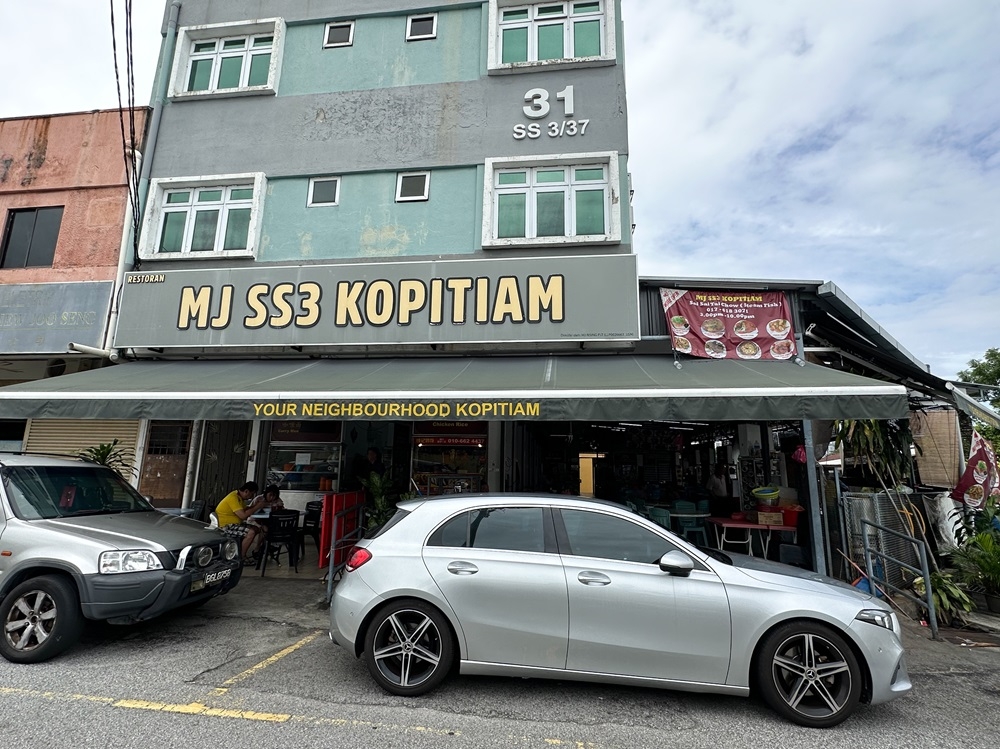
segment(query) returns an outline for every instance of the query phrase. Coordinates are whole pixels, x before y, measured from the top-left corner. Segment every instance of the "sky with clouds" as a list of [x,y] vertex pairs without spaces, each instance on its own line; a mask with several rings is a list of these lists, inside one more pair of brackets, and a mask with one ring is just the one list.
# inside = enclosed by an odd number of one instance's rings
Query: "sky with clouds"
[[[636,228],[634,239],[641,275],[832,280],[938,376],[951,377],[990,347],[1000,347],[1000,43],[1000,3],[974,0],[949,4],[934,0],[854,0],[739,2],[727,0],[623,0],[630,137]],[[36,0],[0,3],[0,118],[117,107],[108,2],[93,0]],[[162,2],[139,0],[133,10],[136,101],[147,104],[158,51]],[[113,0],[119,30],[124,27],[124,0]]]

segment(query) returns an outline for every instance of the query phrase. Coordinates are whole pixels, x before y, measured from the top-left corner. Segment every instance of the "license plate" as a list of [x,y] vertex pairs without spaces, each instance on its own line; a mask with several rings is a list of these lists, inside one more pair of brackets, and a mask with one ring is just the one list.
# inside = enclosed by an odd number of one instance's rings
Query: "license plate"
[[207,574],[204,581],[206,586],[218,583],[230,577],[231,573],[231,569],[227,569]]

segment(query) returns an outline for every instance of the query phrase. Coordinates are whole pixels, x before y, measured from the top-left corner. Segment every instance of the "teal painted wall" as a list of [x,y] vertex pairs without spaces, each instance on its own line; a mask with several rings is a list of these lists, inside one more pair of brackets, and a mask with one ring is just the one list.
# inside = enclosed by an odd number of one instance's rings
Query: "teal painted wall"
[[396,172],[384,172],[343,175],[338,206],[307,207],[308,178],[269,178],[264,203],[261,245],[257,260],[267,262],[308,260],[382,258],[445,254],[472,254],[481,244],[482,167],[432,170],[428,202],[395,203]]
[[[463,168],[431,170],[430,198],[426,202],[395,203],[396,172],[382,172],[341,175],[339,205],[307,207],[309,178],[269,178],[264,203],[262,237],[257,260],[269,262],[311,260],[385,258],[414,256],[471,254],[481,248],[482,202],[484,166],[479,165]],[[627,157],[621,155],[619,195],[623,198],[615,208],[621,211],[621,249],[609,245],[609,251],[623,251],[632,243],[628,198]]]
[[353,46],[323,49],[325,24],[290,25],[287,30],[278,96],[286,96],[475,80],[485,72],[485,59],[480,53],[486,46],[483,36],[485,9],[475,7],[438,12],[437,39],[405,42],[406,16],[363,17],[356,19]]

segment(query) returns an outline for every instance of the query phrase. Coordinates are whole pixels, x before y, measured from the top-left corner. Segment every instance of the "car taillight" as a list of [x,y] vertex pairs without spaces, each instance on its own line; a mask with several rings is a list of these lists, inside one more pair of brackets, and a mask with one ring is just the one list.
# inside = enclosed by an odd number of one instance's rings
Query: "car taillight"
[[372,554],[365,548],[353,547],[349,552],[346,564],[346,570],[350,572],[360,567],[372,558]]

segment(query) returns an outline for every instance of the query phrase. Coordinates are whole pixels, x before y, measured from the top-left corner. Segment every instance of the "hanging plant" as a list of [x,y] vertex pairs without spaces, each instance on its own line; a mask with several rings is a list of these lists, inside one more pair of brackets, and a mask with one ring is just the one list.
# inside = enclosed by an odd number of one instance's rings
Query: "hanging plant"
[[908,420],[898,419],[886,420],[863,419],[838,421],[835,426],[835,446],[845,458],[852,457],[885,485],[895,487],[910,475],[911,450],[914,444]]

